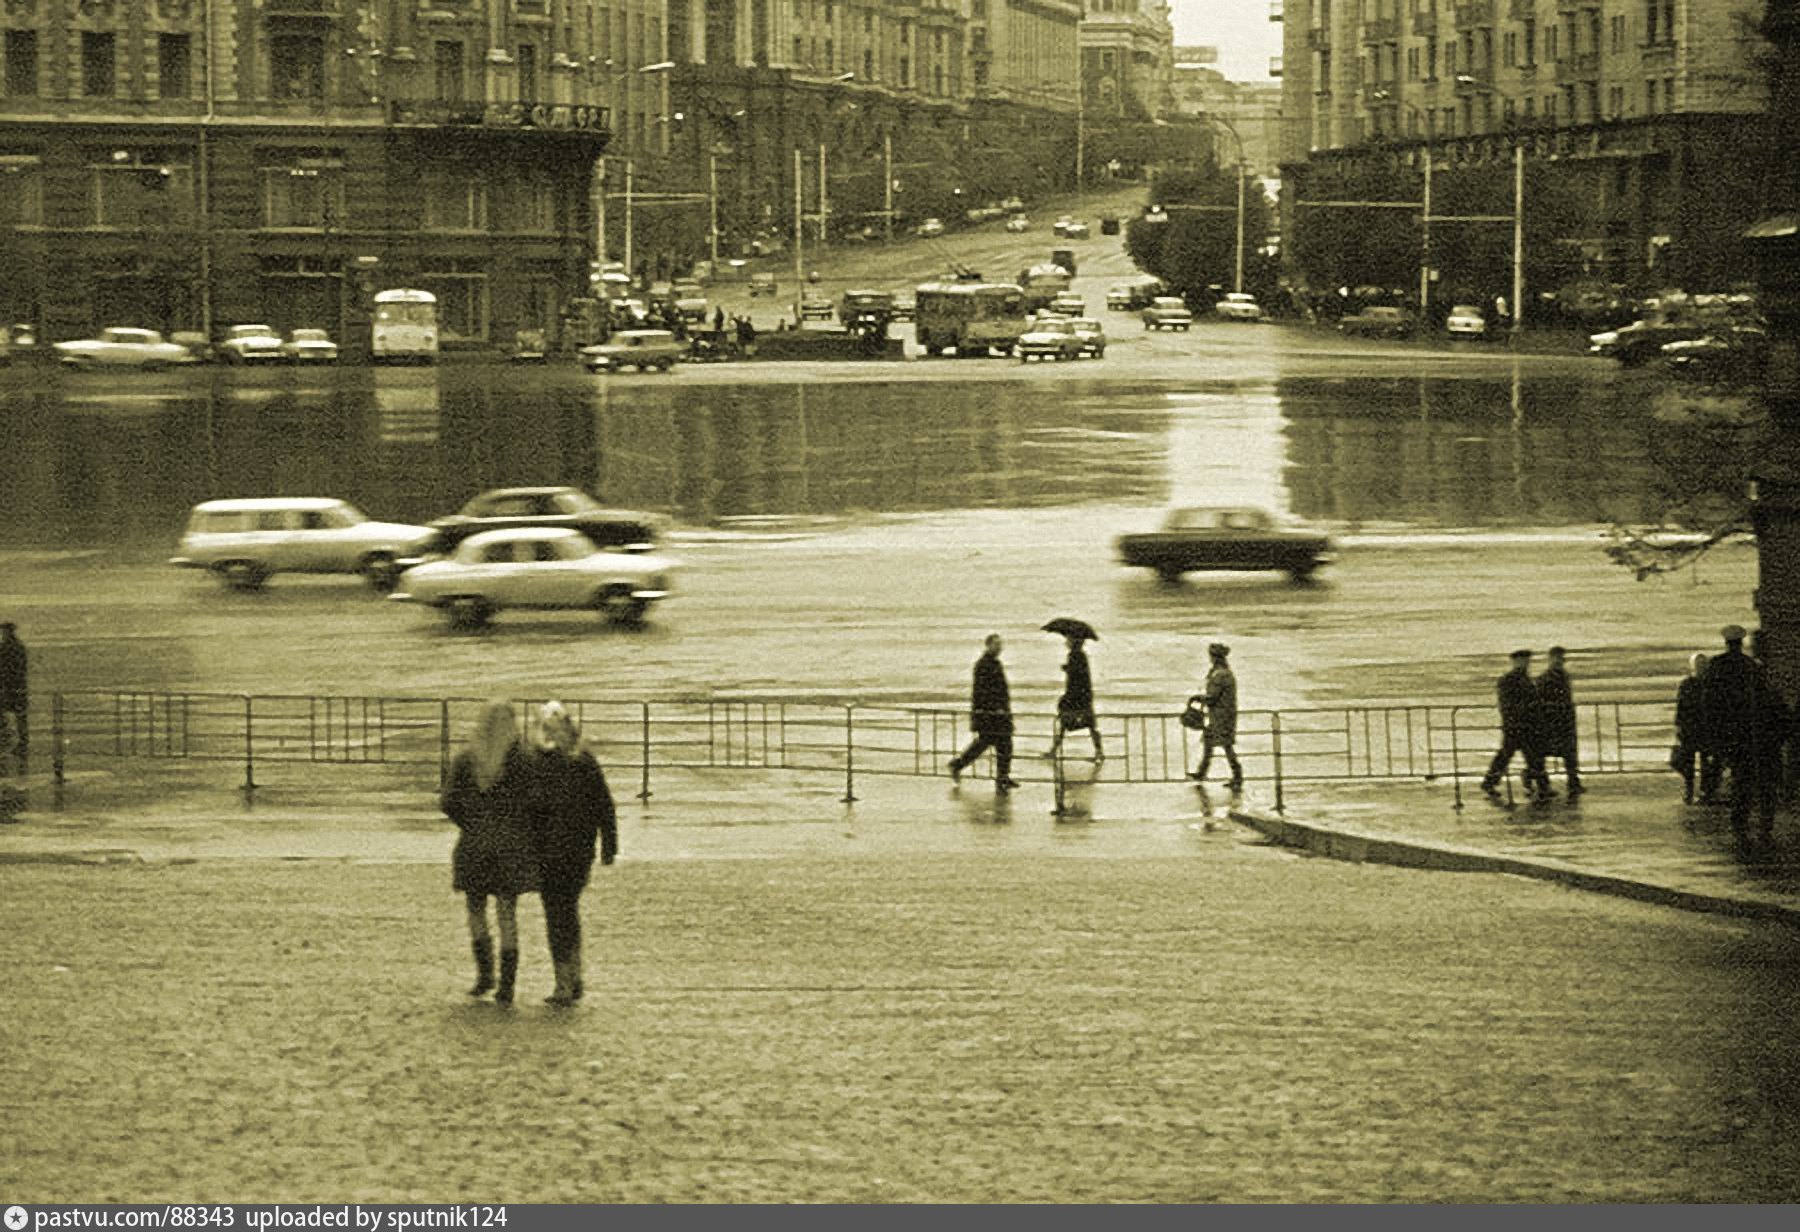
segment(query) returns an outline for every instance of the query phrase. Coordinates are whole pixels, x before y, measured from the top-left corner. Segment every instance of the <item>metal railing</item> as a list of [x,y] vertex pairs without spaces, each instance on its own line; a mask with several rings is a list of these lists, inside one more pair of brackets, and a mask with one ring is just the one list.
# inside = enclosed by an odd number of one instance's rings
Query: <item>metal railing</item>
[[[58,806],[70,768],[134,758],[233,763],[242,766],[241,790],[251,794],[270,767],[310,765],[418,768],[439,785],[484,699],[71,690],[51,695],[51,751]],[[635,778],[638,798],[649,799],[657,773],[779,771],[842,777],[844,803],[854,803],[859,776],[941,776],[968,739],[966,707],[943,705],[881,706],[749,698],[565,701],[607,770]],[[1292,783],[1451,780],[1460,808],[1464,780],[1481,776],[1500,737],[1493,705],[1454,703],[1242,711],[1235,746],[1247,780],[1272,785],[1277,809]],[[1666,772],[1673,733],[1672,706],[1667,700],[1631,699],[1579,704],[1578,733],[1583,774]],[[1180,783],[1201,756],[1201,734],[1182,726],[1175,710],[1118,710],[1100,716],[1107,761],[1095,767],[1093,782],[1130,784]],[[1073,733],[1061,757],[1045,762],[1032,757],[1034,741],[1051,742],[1053,714],[1017,715],[1015,777],[1054,782],[1060,811],[1067,758],[1087,747],[1086,733]],[[514,699],[522,716],[533,713],[535,699]],[[991,776],[990,761],[970,771]]]

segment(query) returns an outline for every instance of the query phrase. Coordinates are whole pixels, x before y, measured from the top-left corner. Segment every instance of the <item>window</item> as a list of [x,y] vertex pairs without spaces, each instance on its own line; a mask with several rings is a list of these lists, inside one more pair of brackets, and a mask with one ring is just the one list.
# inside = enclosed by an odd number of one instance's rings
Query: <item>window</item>
[[260,168],[263,184],[264,210],[263,224],[265,228],[324,229],[343,225],[345,221],[343,162],[337,152],[315,151],[273,151],[266,154],[267,162]]
[[1523,22],[1522,31],[1523,56],[1522,65],[1527,66],[1534,66],[1537,58],[1537,33],[1535,20],[1528,19]]
[[1517,63],[1517,34],[1513,31],[1508,31],[1503,34],[1502,53],[1502,64],[1507,67],[1514,67]]
[[488,332],[487,309],[487,279],[482,262],[470,259],[442,259],[420,276],[420,287],[437,295],[440,330],[446,335],[470,338],[485,338]]
[[862,56],[862,76],[865,82],[876,80],[875,79],[873,50],[865,49]]
[[158,35],[158,94],[163,99],[187,99],[190,95],[191,61],[191,36],[179,33],[163,33]]
[[541,234],[550,234],[556,232],[556,195],[554,181],[546,177],[523,177],[512,181],[508,194],[510,200],[509,229],[517,232]]
[[284,34],[270,35],[271,89],[274,99],[293,101],[322,101],[325,93],[324,45],[321,37],[311,34]]
[[1663,91],[1664,101],[1664,109],[1671,112],[1676,109],[1676,81],[1672,75],[1664,79]]
[[1609,90],[1609,118],[1617,119],[1623,116],[1625,108],[1624,88],[1620,86],[1611,86]]
[[834,41],[832,37],[826,37],[824,41],[824,58],[826,71],[836,72]]
[[1545,32],[1545,58],[1554,63],[1560,59],[1558,41],[1560,31],[1557,26],[1552,25]]
[[5,31],[5,59],[4,86],[6,95],[13,97],[30,97],[38,93],[38,44],[36,30],[14,30]]
[[1416,81],[1420,79],[1421,71],[1421,65],[1420,48],[1412,47],[1407,50],[1407,80]]
[[903,55],[898,60],[898,70],[901,88],[908,88],[912,87],[911,61],[910,57]]
[[42,171],[39,157],[34,154],[0,154],[0,226],[42,226]]
[[428,176],[424,182],[424,226],[426,230],[449,231],[485,231],[487,224],[487,200],[485,186],[472,178],[450,175]]
[[1425,79],[1429,81],[1437,81],[1438,73],[1438,44],[1434,41],[1426,44],[1426,70]]
[[1654,45],[1661,41],[1660,32],[1660,18],[1662,7],[1662,0],[1645,0],[1645,38],[1647,43]]
[[101,148],[90,152],[89,170],[92,212],[89,224],[102,227],[162,227],[186,220],[192,208],[191,156],[186,151],[151,148],[124,150]]
[[440,40],[435,43],[435,98],[441,101],[463,101],[465,97],[464,68],[464,45],[461,41]]
[[535,44],[522,44],[517,47],[516,64],[519,99],[526,101],[536,101],[539,97]]
[[1651,79],[1646,82],[1645,93],[1645,108],[1646,114],[1655,114],[1658,109],[1658,83],[1656,79]]
[[1627,18],[1623,15],[1616,15],[1611,18],[1611,50],[1616,53],[1624,50],[1626,45]]
[[84,31],[81,37],[82,92],[85,97],[111,97],[115,90],[114,67],[115,48],[114,35],[109,32]]

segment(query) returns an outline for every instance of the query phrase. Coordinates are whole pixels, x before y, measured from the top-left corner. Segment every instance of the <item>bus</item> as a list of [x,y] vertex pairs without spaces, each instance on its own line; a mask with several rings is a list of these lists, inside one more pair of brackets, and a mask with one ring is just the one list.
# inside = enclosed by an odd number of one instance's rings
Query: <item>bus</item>
[[953,347],[961,355],[986,355],[995,350],[1009,354],[1028,325],[1022,290],[1016,283],[957,282],[924,284],[916,288],[914,316],[917,342],[927,356],[936,356]]
[[371,352],[373,363],[400,362],[435,363],[438,351],[437,298],[431,292],[414,289],[391,289],[376,293]]

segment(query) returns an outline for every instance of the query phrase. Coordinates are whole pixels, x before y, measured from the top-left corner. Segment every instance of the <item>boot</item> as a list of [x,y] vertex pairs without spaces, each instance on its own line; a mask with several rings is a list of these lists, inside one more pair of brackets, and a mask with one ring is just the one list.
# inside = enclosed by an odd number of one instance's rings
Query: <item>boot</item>
[[503,1005],[512,1005],[520,952],[516,949],[502,949],[500,953],[499,980],[495,996],[496,1003]]
[[555,987],[551,994],[544,998],[544,1003],[551,1006],[566,1007],[574,1003],[572,987],[571,963],[567,960],[553,960]]
[[492,937],[482,937],[472,940],[472,947],[477,973],[476,983],[469,991],[468,995],[475,997],[482,997],[495,988],[494,969],[494,951]]
[[582,965],[581,950],[579,942],[573,950],[569,959],[570,999],[577,1002],[581,1000],[584,994],[584,984],[582,976]]

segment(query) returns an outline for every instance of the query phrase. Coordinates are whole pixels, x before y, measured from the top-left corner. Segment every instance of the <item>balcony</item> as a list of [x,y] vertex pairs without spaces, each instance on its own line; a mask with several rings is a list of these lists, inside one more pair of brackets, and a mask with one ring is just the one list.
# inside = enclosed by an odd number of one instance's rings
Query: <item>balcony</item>
[[1363,43],[1381,43],[1395,41],[1399,34],[1399,21],[1395,18],[1385,18],[1363,22],[1361,38]]
[[395,126],[473,128],[549,134],[560,133],[607,134],[611,128],[608,109],[601,106],[564,104],[532,101],[498,102],[463,101],[453,102],[434,99],[391,99],[388,106],[388,121]]
[[1439,27],[1438,14],[1433,10],[1420,10],[1413,15],[1412,28],[1412,33],[1416,36],[1431,38],[1436,37]]
[[1459,0],[1455,13],[1455,23],[1458,29],[1491,26],[1494,22],[1494,0]]

